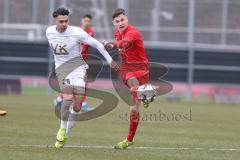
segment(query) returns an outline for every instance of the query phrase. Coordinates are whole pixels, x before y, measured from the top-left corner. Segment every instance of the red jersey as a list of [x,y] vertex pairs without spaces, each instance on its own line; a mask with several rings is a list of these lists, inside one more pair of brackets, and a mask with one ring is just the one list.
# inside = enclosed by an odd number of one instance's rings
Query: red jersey
[[123,64],[127,63],[143,63],[148,64],[148,60],[147,56],[143,42],[142,37],[138,29],[130,25],[128,25],[128,26],[124,32],[122,33],[121,33],[118,31],[115,32],[115,38],[117,42],[117,46],[121,45],[123,39],[124,39],[132,43],[132,47],[126,50],[122,49],[120,52],[122,59]]
[[[115,32],[115,38],[117,42],[116,46],[117,45],[120,49],[121,48],[119,52],[121,56],[122,63],[120,69],[120,74],[124,82],[127,83],[127,80],[132,77],[137,77],[138,81],[142,84],[147,83],[149,78],[148,58],[146,53],[141,34],[140,34],[139,30],[134,27],[130,25],[129,25],[123,33],[121,33],[118,31]],[[131,44],[129,48],[124,49],[124,45],[123,42],[127,40]]]
[[[89,45],[85,44],[82,43],[82,50],[81,54],[84,60],[86,61],[88,55],[88,51],[90,47]],[[91,28],[86,29],[85,32],[87,32],[90,36],[94,37],[94,32],[93,28],[89,27]],[[80,27],[82,28],[81,25]]]

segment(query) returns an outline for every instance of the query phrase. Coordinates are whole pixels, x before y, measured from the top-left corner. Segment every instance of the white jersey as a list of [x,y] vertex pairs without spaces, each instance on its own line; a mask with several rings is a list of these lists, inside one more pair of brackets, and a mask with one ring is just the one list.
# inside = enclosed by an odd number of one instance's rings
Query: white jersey
[[111,63],[112,59],[104,48],[102,44],[93,38],[89,35],[82,29],[78,27],[70,26],[69,25],[65,31],[61,33],[56,30],[56,25],[47,28],[46,33],[47,38],[52,49],[53,49],[55,64],[55,68],[57,68],[61,65],[70,60],[76,57],[81,57],[82,48],[80,44],[83,43],[88,44],[93,47],[98,49],[100,52],[105,58],[109,64]]

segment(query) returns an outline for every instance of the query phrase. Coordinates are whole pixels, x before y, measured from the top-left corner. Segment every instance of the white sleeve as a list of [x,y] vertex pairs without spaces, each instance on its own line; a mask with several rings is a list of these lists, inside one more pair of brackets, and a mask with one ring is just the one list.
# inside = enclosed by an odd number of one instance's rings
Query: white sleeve
[[111,64],[112,60],[112,58],[109,54],[105,49],[105,48],[102,43],[101,43],[89,35],[85,32],[82,32],[82,35],[80,37],[80,41],[86,44],[90,45],[90,46],[95,48],[98,49],[99,52],[103,55],[106,60],[107,60],[108,64]]
[[45,34],[48,40],[48,38],[49,28],[47,28]]
[[49,40],[52,30],[52,27],[51,26],[46,29],[46,33],[45,33],[48,40]]

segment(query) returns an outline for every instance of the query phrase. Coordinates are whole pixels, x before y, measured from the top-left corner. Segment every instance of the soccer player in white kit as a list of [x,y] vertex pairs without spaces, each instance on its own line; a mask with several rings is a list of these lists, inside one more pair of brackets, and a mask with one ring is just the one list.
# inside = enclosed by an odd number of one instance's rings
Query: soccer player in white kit
[[[81,109],[81,102],[82,98],[85,93],[85,83],[86,71],[88,66],[83,59],[80,53],[82,49],[80,43],[84,43],[89,45],[97,49],[104,57],[110,66],[116,70],[118,70],[118,66],[116,62],[112,60],[111,56],[110,56],[101,43],[89,35],[82,29],[78,27],[69,26],[69,13],[68,9],[64,8],[59,8],[53,12],[53,16],[55,20],[55,25],[47,28],[46,33],[47,38],[52,49],[54,54],[55,70],[61,91],[63,94],[63,102],[61,108],[61,121],[60,128],[57,134],[56,139],[55,148],[62,148],[64,145],[71,132],[71,128],[72,128],[74,124],[75,118],[79,113]],[[73,105],[72,109],[69,109],[71,104]]]

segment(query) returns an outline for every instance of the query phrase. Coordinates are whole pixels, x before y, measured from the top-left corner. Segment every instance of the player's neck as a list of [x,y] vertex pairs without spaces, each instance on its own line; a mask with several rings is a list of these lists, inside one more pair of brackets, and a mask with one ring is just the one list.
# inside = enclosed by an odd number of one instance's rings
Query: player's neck
[[86,31],[87,30],[91,27],[87,26],[81,26],[83,25],[79,26],[84,30]]
[[65,32],[67,28],[64,30],[59,29],[61,28],[56,27],[57,32],[61,33]]

